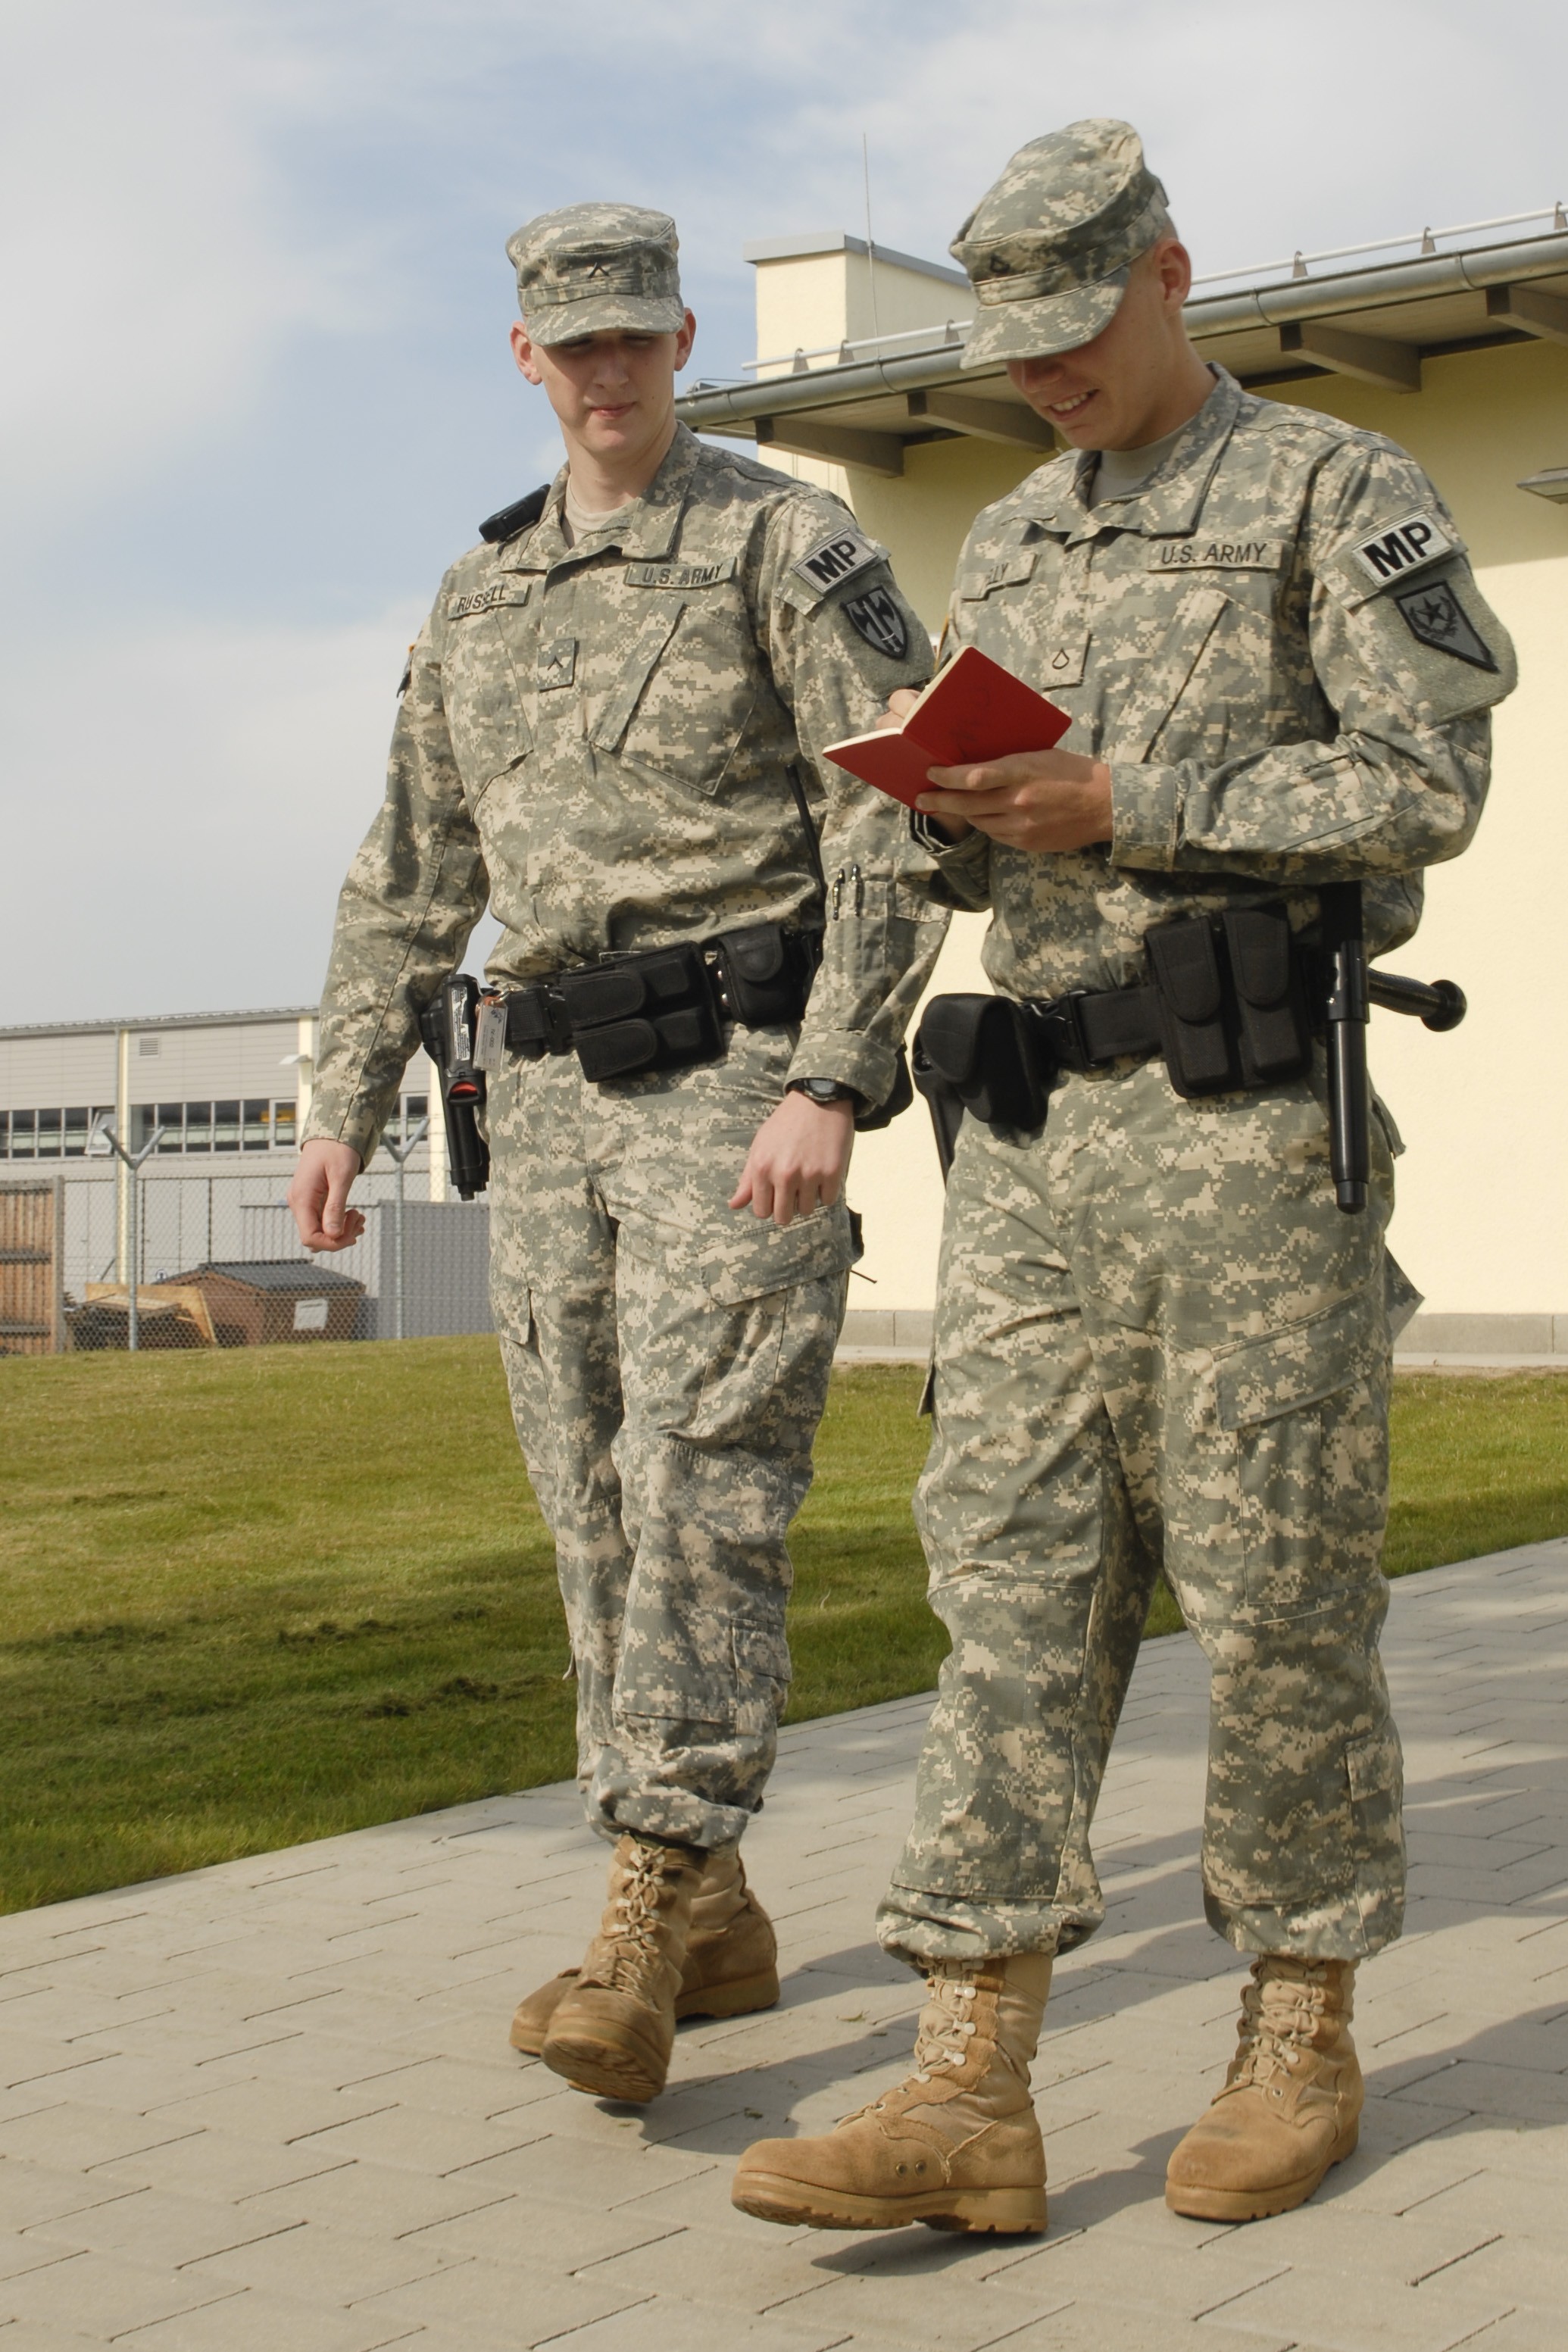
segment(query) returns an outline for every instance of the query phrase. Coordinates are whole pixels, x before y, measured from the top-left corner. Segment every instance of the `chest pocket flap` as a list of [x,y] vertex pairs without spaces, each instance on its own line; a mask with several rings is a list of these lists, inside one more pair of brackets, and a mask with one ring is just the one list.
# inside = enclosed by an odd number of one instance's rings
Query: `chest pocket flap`
[[606,696],[588,738],[594,749],[610,753],[618,750],[651,674],[673,635],[688,600],[674,596],[649,613],[637,631],[620,672]]
[[1193,586],[1151,646],[1138,682],[1111,736],[1103,747],[1107,757],[1133,762],[1146,759],[1201,659],[1216,624],[1228,601],[1224,588],[1208,584]]

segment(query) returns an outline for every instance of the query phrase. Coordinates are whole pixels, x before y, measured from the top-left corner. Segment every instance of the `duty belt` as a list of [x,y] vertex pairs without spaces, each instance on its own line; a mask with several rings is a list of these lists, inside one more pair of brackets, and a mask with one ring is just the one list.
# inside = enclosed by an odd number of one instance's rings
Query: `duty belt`
[[600,959],[491,1000],[504,1024],[504,1045],[529,1059],[574,1051],[585,1076],[598,1083],[721,1058],[725,1051],[724,1023],[759,1028],[800,1022],[820,952],[819,935],[763,922],[708,940]]
[[1083,1074],[1121,1059],[1162,1054],[1174,1090],[1186,1097],[1261,1087],[1299,1076],[1310,1066],[1313,1039],[1310,1003],[1312,959],[1295,940],[1283,903],[1180,919],[1152,928],[1143,939],[1149,982],[1104,992],[1078,992],[1047,1001],[977,994],[938,997],[928,1007],[920,1032],[916,1077],[929,1072],[928,1094],[943,1089],[978,1118],[1005,1128],[1032,1132],[1044,1123],[1050,1089],[1062,1070]]

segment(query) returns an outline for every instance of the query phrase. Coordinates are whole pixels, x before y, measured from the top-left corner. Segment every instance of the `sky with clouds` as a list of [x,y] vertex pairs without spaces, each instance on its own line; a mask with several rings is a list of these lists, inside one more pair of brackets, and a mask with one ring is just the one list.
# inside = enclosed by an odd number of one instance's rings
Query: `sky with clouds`
[[7,0],[0,27],[0,236],[8,352],[0,380],[0,530],[5,678],[0,717],[6,916],[0,927],[0,1024],[309,1001],[319,988],[337,881],[376,802],[401,656],[446,563],[474,539],[476,520],[552,472],[560,455],[542,397],[521,384],[504,344],[513,304],[504,237],[533,212],[598,194],[661,205],[679,220],[687,294],[700,320],[694,373],[732,374],[752,352],[749,238],[863,223],[860,138],[869,139],[878,238],[934,258],[1015,146],[1077,115],[1121,114],[1138,123],[1201,270],[1549,204],[1568,191],[1563,130],[1568,24],[1558,0],[1096,0],[796,1],[787,11],[742,0],[600,0],[592,10],[502,0]]

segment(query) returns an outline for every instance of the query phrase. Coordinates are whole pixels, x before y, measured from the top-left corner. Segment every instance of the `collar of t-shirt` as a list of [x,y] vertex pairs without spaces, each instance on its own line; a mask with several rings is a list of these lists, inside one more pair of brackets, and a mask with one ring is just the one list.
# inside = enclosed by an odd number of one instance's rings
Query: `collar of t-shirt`
[[1188,419],[1168,435],[1150,444],[1130,449],[1100,451],[1089,492],[1089,504],[1094,507],[1110,499],[1129,497],[1137,494],[1171,452],[1192,420]]
[[572,547],[610,527],[626,508],[636,502],[628,498],[608,510],[590,510],[581,506],[574,494],[569,474],[564,490],[563,510],[563,534]]

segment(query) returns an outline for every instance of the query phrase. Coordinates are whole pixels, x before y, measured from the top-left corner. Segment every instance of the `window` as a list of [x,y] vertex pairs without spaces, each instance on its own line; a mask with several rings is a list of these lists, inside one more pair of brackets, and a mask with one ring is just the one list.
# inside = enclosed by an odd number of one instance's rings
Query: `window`
[[384,1132],[391,1143],[399,1148],[428,1115],[428,1099],[425,1095],[403,1097],[399,1109],[391,1114]]
[[[257,1097],[221,1101],[139,1103],[130,1107],[128,1136],[121,1139],[132,1154],[142,1152],[160,1129],[155,1156],[205,1155],[214,1152],[293,1151],[297,1143],[298,1116],[296,1100]],[[88,1152],[93,1129],[100,1121],[115,1126],[112,1106],[0,1109],[0,1160],[98,1157]],[[406,1108],[412,1118],[424,1115],[425,1097],[410,1097]]]

